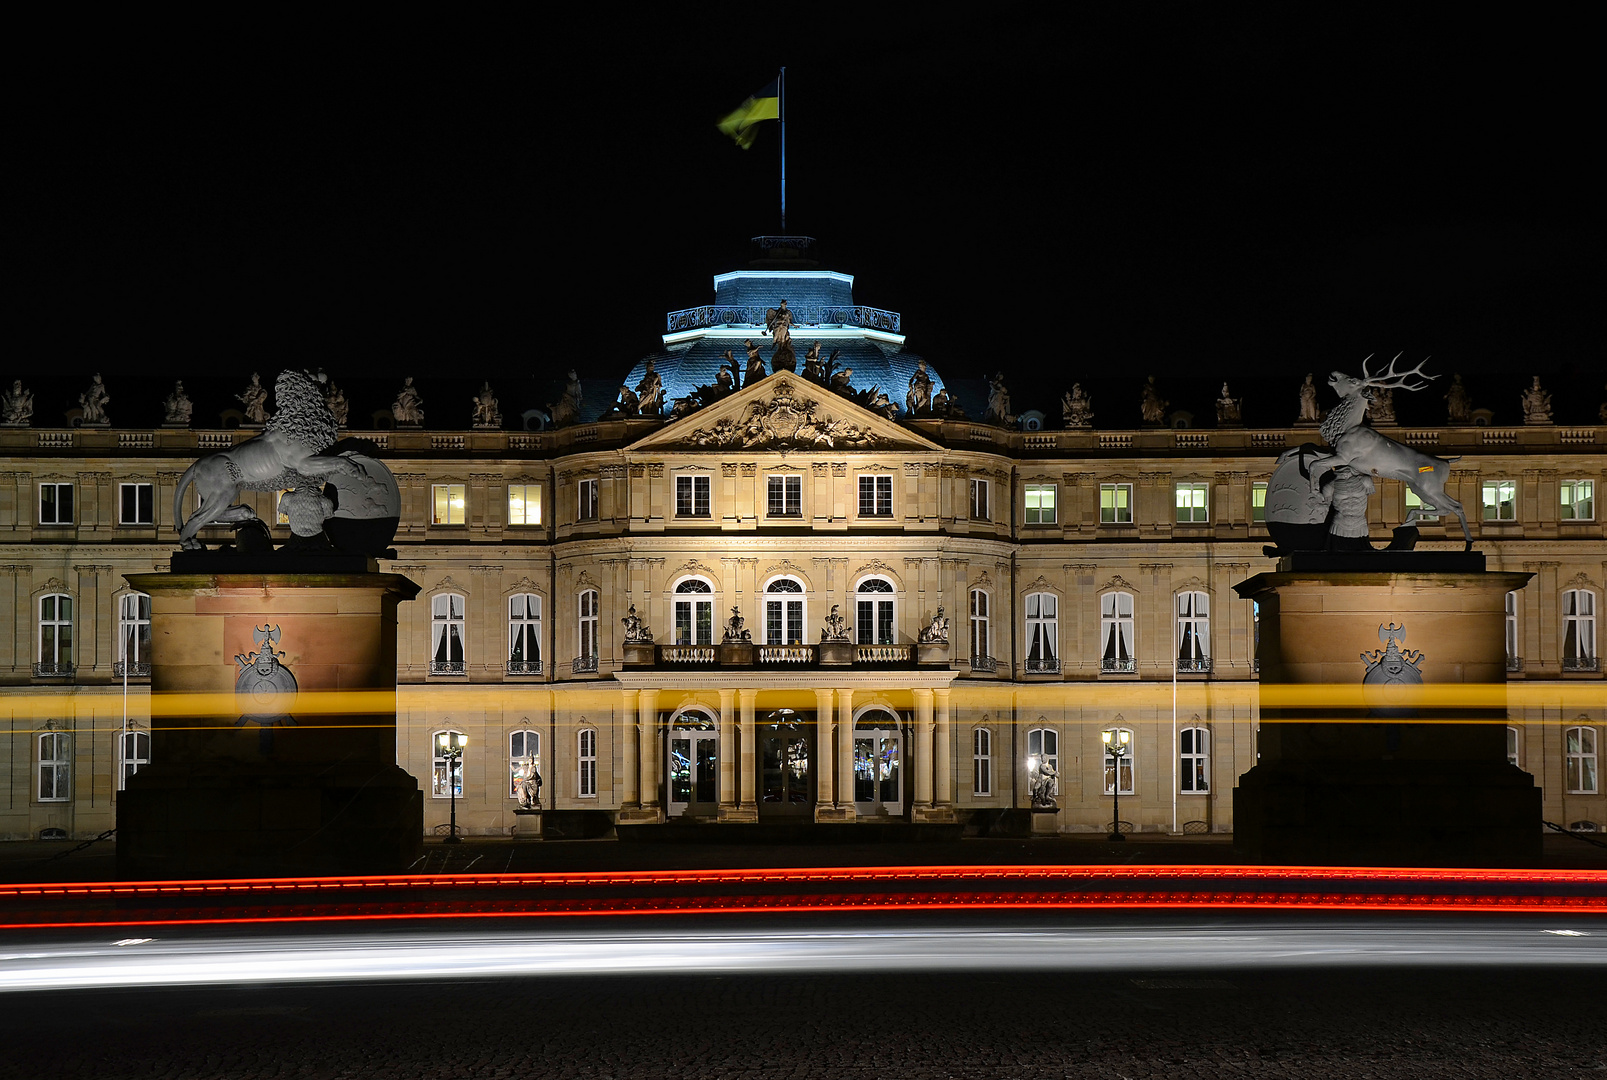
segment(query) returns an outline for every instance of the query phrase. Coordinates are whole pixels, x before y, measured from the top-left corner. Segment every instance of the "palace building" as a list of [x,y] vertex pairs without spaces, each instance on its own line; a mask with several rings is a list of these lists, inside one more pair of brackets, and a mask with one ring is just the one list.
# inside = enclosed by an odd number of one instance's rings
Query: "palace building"
[[[1257,760],[1257,610],[1231,587],[1271,566],[1261,511],[1276,455],[1317,437],[1315,427],[1061,427],[989,414],[987,398],[908,351],[898,315],[854,303],[852,276],[820,268],[783,244],[747,269],[715,277],[715,303],[669,314],[661,352],[608,379],[571,379],[578,393],[540,430],[360,425],[403,491],[395,558],[379,565],[423,587],[398,622],[398,760],[424,788],[427,831],[444,829],[451,805],[467,834],[577,836],[617,830],[720,829],[734,823],[886,825],[1032,833],[1109,832],[1116,811],[1124,831],[1231,833],[1233,786]],[[149,602],[123,576],[165,570],[178,537],[169,513],[179,476],[195,457],[249,438],[250,428],[38,426],[0,426],[0,721],[0,838],[91,837],[115,826],[121,780],[150,760]],[[1527,588],[1508,596],[1509,756],[1543,787],[1545,819],[1578,828],[1607,828],[1599,764],[1607,704],[1596,640],[1607,553],[1596,495],[1604,479],[1607,426],[1474,424],[1385,430],[1404,443],[1456,461],[1449,480],[1493,569],[1533,572]],[[1380,480],[1368,508],[1380,546],[1412,508],[1400,484]],[[1455,520],[1422,527],[1425,548],[1460,548]],[[285,540],[272,493],[246,493],[257,512]],[[597,400],[624,385],[660,415]],[[1129,753],[1109,756],[1103,733],[1127,732]],[[452,732],[468,737],[461,758],[443,750]]]

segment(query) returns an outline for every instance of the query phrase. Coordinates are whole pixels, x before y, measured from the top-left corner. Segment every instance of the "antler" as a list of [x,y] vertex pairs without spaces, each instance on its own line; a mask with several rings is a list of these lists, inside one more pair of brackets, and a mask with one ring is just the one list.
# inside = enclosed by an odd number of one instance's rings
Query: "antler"
[[1415,368],[1399,373],[1395,372],[1395,364],[1403,353],[1399,353],[1390,362],[1388,369],[1383,373],[1376,375],[1369,373],[1365,359],[1362,366],[1362,383],[1364,387],[1386,389],[1401,388],[1414,391],[1428,387],[1428,381],[1414,385],[1406,381],[1416,374],[1426,380],[1432,380],[1440,376],[1423,373],[1422,368],[1429,356]]

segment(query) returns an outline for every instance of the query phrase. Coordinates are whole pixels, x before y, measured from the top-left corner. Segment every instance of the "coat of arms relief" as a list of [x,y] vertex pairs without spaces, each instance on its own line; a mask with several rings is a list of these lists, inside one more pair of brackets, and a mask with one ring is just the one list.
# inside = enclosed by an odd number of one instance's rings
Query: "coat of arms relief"
[[869,448],[878,444],[878,437],[863,426],[827,414],[817,401],[803,396],[790,381],[781,381],[768,401],[753,401],[744,413],[735,418],[722,418],[711,425],[694,430],[687,438],[694,446],[710,448],[759,448],[792,449],[857,447]]

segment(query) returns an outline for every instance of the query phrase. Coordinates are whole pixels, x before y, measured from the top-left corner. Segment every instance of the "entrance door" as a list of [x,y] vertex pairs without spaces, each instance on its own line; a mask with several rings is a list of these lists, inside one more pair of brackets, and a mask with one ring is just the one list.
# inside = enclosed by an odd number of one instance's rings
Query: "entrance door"
[[668,815],[714,816],[718,810],[718,734],[714,731],[671,729],[669,733],[669,752],[667,756]]
[[794,722],[764,724],[758,731],[758,748],[760,752],[760,813],[769,816],[807,815],[812,812],[813,797],[812,755],[808,729],[805,724]]
[[[898,816],[902,814],[902,735],[895,727],[859,727],[854,732],[854,799],[856,811],[860,816]],[[883,716],[872,722],[892,722],[892,716]]]

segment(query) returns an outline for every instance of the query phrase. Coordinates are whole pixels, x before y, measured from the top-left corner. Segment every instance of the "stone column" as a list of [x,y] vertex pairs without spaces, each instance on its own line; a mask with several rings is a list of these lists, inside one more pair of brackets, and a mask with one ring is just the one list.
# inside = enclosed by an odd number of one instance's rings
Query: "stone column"
[[854,727],[852,705],[853,689],[839,688],[837,692],[837,714],[840,719],[841,735],[838,748],[838,774],[840,781],[837,791],[837,806],[841,814],[841,820],[852,821],[855,817],[854,801],[855,795],[854,781],[853,736]]
[[740,789],[740,811],[750,820],[757,820],[756,783],[757,758],[755,708],[757,690],[743,688],[739,691],[740,703],[741,746]]
[[818,771],[817,776],[817,800],[815,817],[817,821],[840,821],[840,816],[835,808],[835,786],[832,778],[836,766],[835,741],[835,726],[833,712],[833,690],[817,688],[815,692],[817,701],[817,742],[815,751]]
[[931,689],[916,688],[913,692],[915,706],[914,757],[913,765],[914,783],[914,808],[917,815],[930,808],[932,800],[932,733],[934,693]]
[[719,739],[718,747],[719,761],[719,805],[722,818],[736,803],[736,763],[737,743],[733,709],[735,691],[730,689],[719,689],[720,700],[718,721]]
[[622,691],[622,806],[628,810],[640,807],[640,790],[638,780],[637,721],[638,690],[627,689]]
[[643,810],[656,814],[659,808],[659,763],[657,733],[657,702],[659,693],[658,689],[642,689],[640,693],[640,796]]
[[954,755],[950,727],[950,689],[944,688],[934,691],[936,702],[936,736],[934,754],[934,801],[940,807],[951,807],[954,800]]

